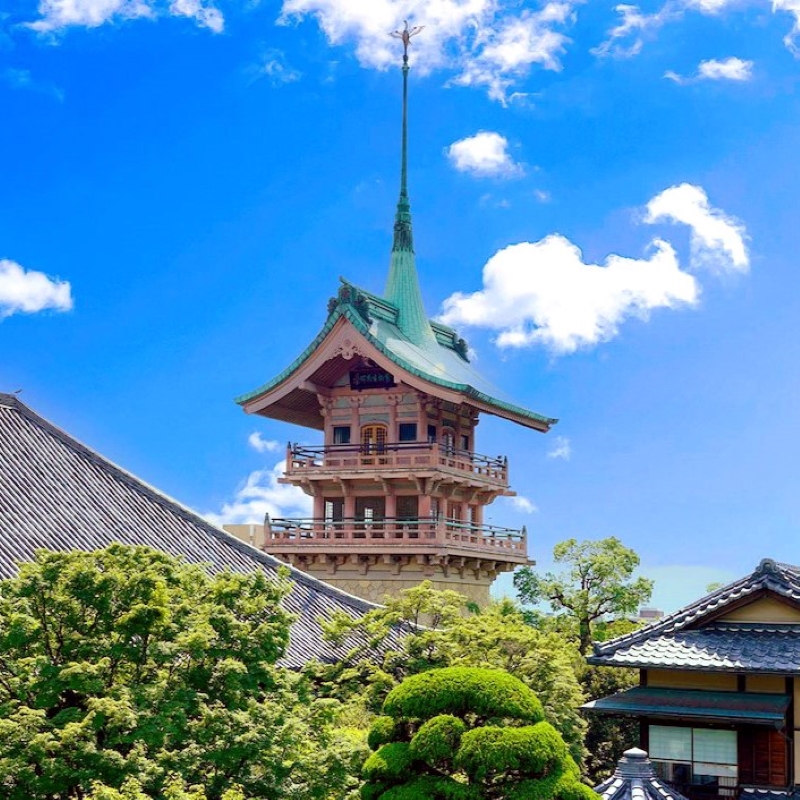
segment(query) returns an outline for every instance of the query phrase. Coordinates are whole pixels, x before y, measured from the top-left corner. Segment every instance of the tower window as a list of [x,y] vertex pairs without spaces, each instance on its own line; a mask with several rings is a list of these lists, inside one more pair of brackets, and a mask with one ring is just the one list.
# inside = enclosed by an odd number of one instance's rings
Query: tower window
[[412,442],[417,440],[417,423],[399,423],[399,442]]
[[435,425],[428,425],[427,430],[427,438],[429,443],[435,443],[437,439],[437,430]]
[[351,430],[350,426],[335,426],[333,429],[333,444],[350,444],[351,440]]

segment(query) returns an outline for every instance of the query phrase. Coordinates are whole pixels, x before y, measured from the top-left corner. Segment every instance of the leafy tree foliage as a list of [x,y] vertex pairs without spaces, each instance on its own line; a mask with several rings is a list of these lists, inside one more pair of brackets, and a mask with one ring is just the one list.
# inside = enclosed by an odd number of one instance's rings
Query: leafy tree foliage
[[[439,667],[491,667],[508,671],[534,691],[543,705],[546,719],[554,725],[568,745],[573,758],[579,762],[583,755],[583,737],[587,725],[579,710],[584,698],[575,672],[585,663],[573,646],[557,633],[543,632],[532,627],[515,604],[509,601],[494,604],[481,611],[468,613],[464,596],[452,591],[436,591],[427,581],[392,598],[387,598],[385,607],[371,611],[357,622],[342,613],[327,626],[327,636],[339,643],[356,630],[360,631],[371,646],[385,653],[380,665],[365,664],[361,650],[354,651],[349,659],[334,666],[317,665],[309,669],[320,694],[360,706],[360,713],[378,713],[388,691],[405,677]],[[405,626],[407,634],[395,649],[389,646],[390,630]],[[428,621],[431,627],[420,627],[420,620]]]
[[545,720],[542,705],[528,686],[504,671],[470,667],[437,668],[407,678],[389,693],[384,704],[384,716],[375,721],[370,738],[375,751],[364,764],[365,785],[362,789],[363,800],[480,800],[494,798],[548,800],[592,800],[594,793],[580,782],[578,769],[557,731]]
[[339,722],[337,702],[310,698],[305,680],[275,666],[288,641],[291,618],[280,605],[290,585],[285,578],[272,582],[263,574],[210,574],[151,549],[117,546],[91,553],[39,553],[35,563],[23,565],[17,578],[0,583],[0,795],[7,800],[144,800],[232,800],[345,798],[360,763],[359,743]]
[[548,602],[557,616],[565,615],[576,625],[579,650],[585,654],[590,648],[596,626],[609,616],[618,617],[635,613],[641,604],[647,602],[652,594],[653,581],[642,577],[633,579],[633,573],[640,563],[638,555],[613,536],[599,541],[569,539],[556,545],[553,552],[554,562],[565,565],[566,569],[560,574],[549,573],[539,576],[528,566],[515,573],[514,582],[522,602],[536,604],[542,601]]
[[[585,740],[587,754],[583,764],[584,774],[591,785],[598,785],[613,773],[620,758],[626,750],[639,744],[639,720],[627,717],[611,716],[603,714],[590,714],[588,718],[588,727]],[[588,700],[602,698],[635,687],[639,681],[638,670],[592,666],[588,665],[581,675],[581,683]]]

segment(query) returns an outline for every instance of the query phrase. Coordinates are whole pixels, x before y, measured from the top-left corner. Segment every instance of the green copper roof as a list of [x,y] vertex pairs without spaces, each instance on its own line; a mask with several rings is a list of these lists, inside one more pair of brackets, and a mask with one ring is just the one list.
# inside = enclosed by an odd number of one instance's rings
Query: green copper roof
[[366,340],[401,369],[429,383],[455,391],[495,409],[502,417],[504,412],[525,418],[544,426],[555,424],[557,420],[526,409],[505,398],[500,391],[478,373],[466,358],[466,345],[449,327],[436,323],[429,323],[432,338],[422,343],[412,342],[398,326],[399,310],[387,301],[344,281],[337,297],[331,300],[329,317],[319,334],[295,361],[272,380],[251,392],[236,398],[238,404],[243,405],[278,386],[300,368],[319,347],[340,318],[345,317]]
[[428,321],[425,311],[418,279],[415,261],[410,203],[407,188],[407,113],[408,57],[405,53],[402,70],[403,78],[402,129],[401,146],[401,172],[400,191],[395,218],[393,242],[390,261],[390,267],[384,297],[398,310],[397,325],[409,340],[422,346],[435,341],[435,336]]
[[641,716],[689,721],[701,721],[724,723],[746,723],[760,725],[773,725],[777,728],[783,727],[787,708],[792,698],[784,694],[690,690],[649,687],[635,687],[608,697],[591,701],[583,705],[583,709],[598,713]]

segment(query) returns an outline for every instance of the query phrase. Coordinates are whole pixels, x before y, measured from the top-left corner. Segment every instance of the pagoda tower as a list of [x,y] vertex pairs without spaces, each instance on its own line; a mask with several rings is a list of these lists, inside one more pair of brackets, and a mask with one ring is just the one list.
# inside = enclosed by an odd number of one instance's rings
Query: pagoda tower
[[407,182],[407,134],[408,42],[415,29],[398,33],[404,44],[400,195],[396,210],[388,280],[382,298],[342,279],[337,295],[328,302],[328,318],[319,334],[295,361],[270,382],[236,399],[245,412],[321,431],[323,442],[316,446],[288,445],[284,483],[298,486],[313,498],[313,517],[308,519],[265,519],[264,528],[254,533],[253,526],[230,526],[231,532],[251,539],[269,553],[347,592],[375,602],[429,578],[437,589],[456,589],[478,604],[488,603],[490,585],[498,574],[528,562],[526,532],[485,524],[484,509],[499,496],[511,496],[507,458],[478,455],[475,434],[481,413],[491,414],[544,433],[557,421],[506,401],[470,364],[467,344],[453,329],[427,318],[417,277]]

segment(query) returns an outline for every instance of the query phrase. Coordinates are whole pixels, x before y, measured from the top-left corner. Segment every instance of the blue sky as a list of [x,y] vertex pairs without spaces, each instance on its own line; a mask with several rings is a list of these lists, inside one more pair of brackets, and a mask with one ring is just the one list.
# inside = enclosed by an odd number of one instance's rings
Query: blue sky
[[412,45],[410,183],[418,266],[428,311],[456,325],[474,348],[481,370],[522,404],[562,420],[547,437],[489,418],[479,428],[478,451],[509,454],[513,485],[527,502],[497,501],[488,514],[492,523],[529,526],[531,555],[546,567],[554,542],[616,535],[642,555],[642,573],[657,578],[655,603],[669,610],[700,595],[708,582],[744,575],[766,556],[797,563],[800,503],[797,484],[800,295],[797,290],[800,7],[796,1],[665,0],[640,6],[558,0],[540,4],[494,0],[300,0],[206,3],[188,0],[1,0],[0,16],[0,385],[109,457],[180,500],[218,519],[304,511],[303,499],[273,482],[285,440],[315,442],[315,434],[243,415],[231,400],[282,371],[320,329],[340,275],[378,293],[384,289],[398,179],[400,82],[397,43],[387,35],[405,18],[427,27]]

